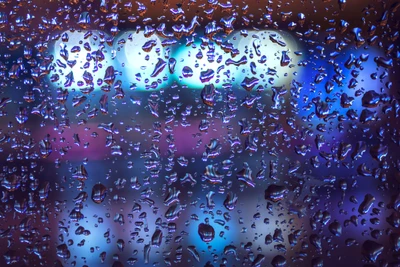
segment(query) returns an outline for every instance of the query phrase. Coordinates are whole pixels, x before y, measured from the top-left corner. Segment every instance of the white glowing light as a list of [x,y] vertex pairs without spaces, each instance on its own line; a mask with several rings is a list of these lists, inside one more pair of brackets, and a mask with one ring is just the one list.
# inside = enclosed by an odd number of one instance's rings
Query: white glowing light
[[[231,72],[233,68],[225,66],[225,61],[230,58],[230,54],[224,51],[216,44],[210,42],[209,45],[201,46],[201,42],[195,42],[191,45],[187,46],[183,43],[179,45],[173,53],[173,57],[176,61],[175,70],[173,76],[177,79],[179,84],[186,86],[190,89],[202,89],[207,84],[213,83],[216,88],[221,87],[223,83],[231,81],[232,74]],[[207,72],[212,74],[209,80],[201,80],[202,72]],[[191,75],[187,70],[191,69]]]
[[[115,46],[116,58],[118,62],[117,68],[123,73],[121,79],[124,87],[137,90],[159,90],[168,83],[168,78],[169,74],[168,67],[168,50],[162,46],[162,39],[155,35],[149,37],[145,37],[143,32],[136,33],[132,31],[127,31],[116,37]],[[160,67],[157,74],[157,63]]]
[[[258,84],[273,86],[280,86],[284,85],[289,86],[293,78],[300,73],[300,68],[296,65],[302,58],[301,54],[296,54],[300,49],[293,37],[286,33],[275,31],[255,31],[249,31],[247,37],[243,36],[239,31],[233,33],[223,40],[223,44],[217,44],[211,41],[207,44],[201,44],[201,42],[194,42],[194,44],[187,46],[183,43],[176,47],[172,57],[177,61],[174,74],[181,85],[186,85],[192,89],[202,89],[206,83],[213,83],[216,88],[221,87],[225,83],[229,83],[235,86],[240,86],[243,81],[246,77],[250,79],[254,77],[258,79]],[[214,70],[214,78],[205,81],[201,79],[202,73],[208,70]],[[287,54],[290,59],[286,66],[281,66],[281,62],[282,52]],[[193,75],[185,75],[188,68],[192,69]],[[229,45],[233,50],[228,49]],[[256,50],[257,45],[259,47],[257,52]]]
[[[239,52],[233,59],[237,61],[246,56],[247,63],[236,67],[235,76],[236,82],[240,84],[246,77],[250,78],[254,77],[260,80],[258,84],[269,87],[272,86],[289,86],[293,79],[300,75],[301,69],[297,65],[302,58],[300,46],[296,42],[293,37],[286,33],[279,31],[266,30],[260,31],[253,30],[248,32],[246,37],[239,32],[233,33],[229,40]],[[281,62],[283,54],[287,55],[287,61]]]
[[54,71],[50,73],[49,77],[53,85],[66,89],[73,88],[78,89],[91,88],[97,91],[103,85],[100,81],[104,79],[106,69],[114,63],[111,56],[111,47],[105,42],[108,36],[92,30],[91,34],[86,31],[66,31],[60,35],[61,37],[53,43]]

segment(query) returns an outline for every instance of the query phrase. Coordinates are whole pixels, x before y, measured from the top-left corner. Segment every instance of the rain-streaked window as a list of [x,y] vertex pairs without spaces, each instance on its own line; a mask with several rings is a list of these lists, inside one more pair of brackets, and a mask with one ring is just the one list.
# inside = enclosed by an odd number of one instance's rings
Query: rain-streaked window
[[164,0],[139,1],[117,0],[0,0],[0,266],[208,266],[400,266],[400,103],[399,69],[400,55],[399,31],[400,2],[375,0],[272,1]]

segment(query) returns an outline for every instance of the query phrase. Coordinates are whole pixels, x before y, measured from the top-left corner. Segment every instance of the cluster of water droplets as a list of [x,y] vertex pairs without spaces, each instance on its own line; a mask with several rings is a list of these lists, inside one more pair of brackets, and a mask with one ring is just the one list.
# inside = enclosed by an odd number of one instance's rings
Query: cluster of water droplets
[[331,266],[339,264],[359,266],[399,266],[400,244],[400,178],[399,77],[400,48],[398,43],[400,3],[392,1],[363,2],[329,1],[293,2],[272,1],[242,2],[189,0],[176,5],[169,1],[73,0],[66,1],[0,0],[0,147],[1,163],[0,184],[0,265],[29,266],[208,266]]

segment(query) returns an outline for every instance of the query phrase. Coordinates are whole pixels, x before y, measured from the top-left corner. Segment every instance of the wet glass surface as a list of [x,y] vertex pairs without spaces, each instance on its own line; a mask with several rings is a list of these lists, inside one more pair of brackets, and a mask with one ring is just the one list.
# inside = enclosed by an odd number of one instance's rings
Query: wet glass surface
[[143,2],[122,0],[78,1],[0,0],[0,253],[0,266],[357,266],[400,266],[400,165],[399,44],[400,2],[373,0],[274,1],[152,0]]

